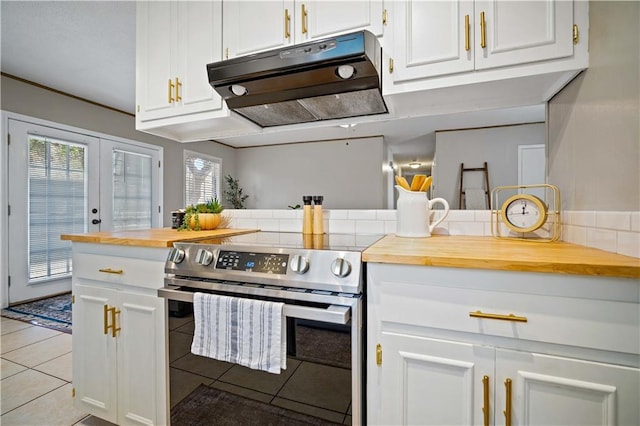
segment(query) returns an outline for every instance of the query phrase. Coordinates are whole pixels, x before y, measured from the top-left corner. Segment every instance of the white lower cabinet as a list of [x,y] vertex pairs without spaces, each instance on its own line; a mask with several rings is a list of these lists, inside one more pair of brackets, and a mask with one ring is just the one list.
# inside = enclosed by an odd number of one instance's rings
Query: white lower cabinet
[[[166,341],[164,332],[166,325],[165,301],[157,296],[157,287],[162,286],[163,261],[165,250],[141,248],[143,255],[138,256],[134,247],[123,248],[131,256],[96,255],[100,250],[99,246],[74,243],[73,311],[73,382],[76,408],[110,422],[122,425],[132,424],[161,425],[168,424]],[[127,264],[138,260],[141,267],[149,268],[146,280],[140,287],[119,284],[113,282],[129,275],[131,270],[104,266],[117,264],[120,260]],[[78,246],[90,246],[99,247],[92,253],[79,253]],[[75,265],[83,264],[76,275]],[[104,280],[98,280],[101,274],[105,275]],[[85,271],[95,271],[95,277],[90,273]],[[97,264],[94,258],[100,259]]]
[[[634,280],[445,268],[368,264],[367,377],[367,423],[373,425],[438,425],[467,424],[490,425],[640,425],[640,372],[637,342],[628,349],[605,351],[594,343],[603,328],[625,340],[627,331],[640,335],[638,282]],[[600,302],[597,326],[588,322],[589,312],[578,313],[572,307],[573,300]],[[547,317],[556,317],[556,325],[532,340],[521,338],[526,327],[534,328]],[[591,333],[593,328],[593,338],[568,340],[575,345],[550,343],[557,340],[556,336]],[[492,306],[504,306],[496,312],[489,312],[487,307],[498,294],[503,297]],[[586,318],[578,327],[574,320],[582,315]],[[538,303],[537,297],[544,297],[547,304]],[[511,313],[521,321],[512,321]]]

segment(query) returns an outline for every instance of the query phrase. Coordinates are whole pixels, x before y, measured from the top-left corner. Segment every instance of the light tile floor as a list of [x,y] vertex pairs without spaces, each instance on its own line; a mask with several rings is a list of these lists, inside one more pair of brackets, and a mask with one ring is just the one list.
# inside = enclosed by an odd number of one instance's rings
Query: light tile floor
[[1,373],[0,392],[0,422],[3,426],[18,425],[41,426],[69,426],[73,425],[94,426],[102,426],[111,424],[88,415],[74,408],[71,393],[72,386],[71,363],[71,335],[7,318],[2,317],[0,324],[1,337],[0,342],[0,369]]

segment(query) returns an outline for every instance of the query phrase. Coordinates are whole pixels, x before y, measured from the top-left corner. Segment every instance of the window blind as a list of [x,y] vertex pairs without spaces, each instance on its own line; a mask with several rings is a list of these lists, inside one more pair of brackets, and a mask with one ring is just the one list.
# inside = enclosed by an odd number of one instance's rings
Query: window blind
[[184,153],[185,187],[185,206],[206,202],[214,197],[220,201],[220,185],[221,159],[203,154],[185,150]]
[[151,228],[152,216],[152,156],[113,149],[113,201],[112,224],[113,230],[120,230],[143,229]]
[[28,233],[29,267],[29,282],[52,278],[67,276],[71,273],[71,246],[69,242],[60,240],[60,235],[64,233],[82,233],[87,231],[87,154],[85,146],[65,141],[29,134],[29,195],[28,199],[29,219]]

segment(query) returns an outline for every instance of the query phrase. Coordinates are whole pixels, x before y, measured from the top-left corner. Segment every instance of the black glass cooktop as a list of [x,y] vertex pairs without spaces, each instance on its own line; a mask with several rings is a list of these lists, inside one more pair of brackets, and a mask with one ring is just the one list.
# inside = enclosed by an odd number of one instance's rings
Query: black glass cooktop
[[293,248],[322,250],[355,251],[361,252],[380,239],[385,235],[379,234],[337,234],[333,233],[317,235],[311,235],[299,233],[287,232],[263,232],[259,232],[221,238],[214,238],[203,240],[199,240],[198,243],[209,244],[223,244],[243,245],[256,247]]

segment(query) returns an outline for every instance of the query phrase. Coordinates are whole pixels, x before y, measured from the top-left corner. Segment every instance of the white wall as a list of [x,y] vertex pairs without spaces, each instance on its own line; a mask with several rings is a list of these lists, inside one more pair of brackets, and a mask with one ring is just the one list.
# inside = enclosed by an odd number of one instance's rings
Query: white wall
[[[440,197],[445,198],[453,209],[459,209],[460,164],[464,163],[465,168],[483,167],[485,160],[488,164],[490,191],[497,186],[512,185],[518,185],[518,145],[545,144],[545,123],[540,123],[466,130],[444,131],[436,132],[436,147],[432,197]],[[473,172],[464,172],[464,188],[485,188],[483,172]]]
[[548,103],[548,160],[549,180],[560,187],[563,209],[578,211],[640,211],[640,1],[590,1],[589,6],[590,23],[589,34],[590,66]]
[[324,207],[334,209],[378,209],[383,208],[385,201],[383,170],[382,166],[386,150],[382,137],[315,142],[246,148],[237,150],[237,175],[240,185],[249,196],[245,207],[267,209],[286,209],[288,205],[302,204],[302,195],[324,195]]

